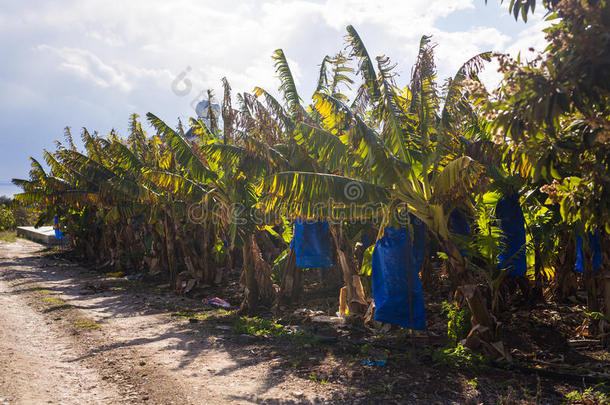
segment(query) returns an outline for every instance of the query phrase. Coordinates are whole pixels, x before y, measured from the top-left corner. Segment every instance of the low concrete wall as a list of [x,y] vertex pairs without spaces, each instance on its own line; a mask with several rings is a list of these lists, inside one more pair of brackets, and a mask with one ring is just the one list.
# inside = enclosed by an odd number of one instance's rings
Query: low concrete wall
[[23,227],[17,227],[17,236],[21,237],[40,243],[48,245],[64,245],[68,244],[69,236],[65,235],[63,239],[56,239],[54,230],[52,226],[43,226],[38,228],[27,226]]

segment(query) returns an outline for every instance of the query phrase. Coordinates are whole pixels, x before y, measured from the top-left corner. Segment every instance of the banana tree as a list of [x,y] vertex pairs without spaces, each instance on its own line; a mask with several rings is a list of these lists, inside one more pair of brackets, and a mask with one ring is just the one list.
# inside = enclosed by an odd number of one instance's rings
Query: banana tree
[[[373,215],[382,221],[380,229],[397,222],[407,210],[423,221],[437,238],[450,259],[455,277],[466,277],[466,263],[447,227],[449,213],[458,205],[471,206],[470,195],[484,183],[484,167],[469,157],[452,155],[450,147],[460,136],[458,118],[450,113],[452,107],[464,101],[457,96],[462,80],[467,77],[475,77],[480,61],[486,54],[473,59],[462,67],[451,84],[443,111],[439,111],[440,100],[434,80],[433,50],[428,37],[423,37],[410,86],[398,88],[395,83],[390,62],[385,56],[377,58],[377,73],[367,51],[354,28],[348,26],[348,39],[352,56],[358,59],[360,72],[364,81],[358,93],[356,102],[351,106],[322,90],[313,95],[313,108],[320,119],[319,124],[298,123],[293,133],[293,140],[308,153],[326,173],[294,171],[277,173],[265,179],[260,190],[263,197],[261,204],[265,209],[274,210],[286,215],[298,215],[304,217],[331,217],[335,214],[347,215],[349,219]],[[380,205],[382,209],[370,214],[370,207]],[[349,193],[350,189],[358,190],[356,194]],[[329,199],[337,204],[328,205]]]
[[[178,189],[190,184],[188,192],[191,203],[200,203],[208,213],[207,219],[217,223],[227,245],[227,258],[232,258],[234,246],[241,249],[243,265],[242,281],[246,288],[244,300],[241,307],[242,311],[253,312],[259,305],[270,306],[275,302],[275,288],[272,283],[270,265],[262,258],[259,243],[268,224],[256,216],[255,207],[258,201],[255,189],[261,178],[273,171],[284,170],[291,166],[282,154],[273,147],[281,139],[285,126],[290,125],[289,115],[300,113],[295,106],[290,114],[270,94],[266,93],[266,106],[250,94],[239,95],[240,110],[232,109],[230,88],[227,81],[223,80],[225,90],[222,115],[223,121],[223,136],[217,136],[200,121],[192,121],[192,133],[199,135],[199,142],[194,144],[188,142],[181,131],[175,132],[152,114],[148,115],[151,122],[169,143],[172,152],[184,170],[180,174],[155,171],[150,171],[146,174],[157,180],[160,184]],[[259,95],[265,91],[257,90]]]

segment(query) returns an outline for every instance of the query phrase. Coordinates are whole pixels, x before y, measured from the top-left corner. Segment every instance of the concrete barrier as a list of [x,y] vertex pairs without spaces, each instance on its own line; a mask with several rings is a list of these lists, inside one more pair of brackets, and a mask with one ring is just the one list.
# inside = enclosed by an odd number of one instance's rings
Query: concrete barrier
[[29,226],[24,226],[22,227],[17,227],[17,236],[21,237],[40,243],[48,245],[67,245],[69,242],[69,236],[65,235],[63,239],[56,239],[54,230],[52,226],[44,226],[37,228]]

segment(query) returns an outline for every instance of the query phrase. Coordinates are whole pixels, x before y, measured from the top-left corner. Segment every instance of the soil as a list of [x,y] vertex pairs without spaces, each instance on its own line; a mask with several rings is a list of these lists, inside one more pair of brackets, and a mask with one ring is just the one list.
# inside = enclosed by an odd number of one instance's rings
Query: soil
[[[0,404],[128,404],[288,404],[401,403],[449,404],[454,403],[560,403],[567,392],[586,389],[600,379],[579,378],[573,371],[579,367],[598,376],[608,375],[610,359],[605,351],[594,344],[571,349],[557,324],[569,329],[581,322],[577,309],[544,307],[510,312],[506,321],[515,358],[529,361],[528,366],[571,363],[569,368],[554,367],[552,373],[493,366],[456,368],[438,359],[445,343],[446,323],[439,315],[430,315],[428,332],[413,335],[397,330],[373,332],[361,326],[312,321],[312,313],[327,321],[337,307],[320,297],[322,312],[285,310],[279,321],[293,329],[306,332],[298,338],[267,333],[256,337],[235,328],[241,319],[234,313],[203,305],[201,299],[176,295],[154,281],[130,280],[101,273],[34,243],[20,239],[11,243],[0,243]],[[200,295],[236,300],[237,284],[231,284],[226,291],[210,288],[198,291]],[[534,332],[527,334],[520,327],[525,321]],[[568,315],[569,320],[555,319],[558,313]],[[369,360],[381,360],[387,363],[368,365]],[[305,296],[300,305],[309,304]]]

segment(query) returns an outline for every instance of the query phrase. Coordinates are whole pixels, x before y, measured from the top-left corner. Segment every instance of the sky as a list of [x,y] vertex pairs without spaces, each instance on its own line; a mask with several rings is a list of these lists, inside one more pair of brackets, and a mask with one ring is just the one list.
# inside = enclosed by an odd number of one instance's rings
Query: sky
[[[55,140],[63,140],[64,127],[69,126],[77,139],[83,127],[106,135],[113,128],[121,135],[126,135],[129,115],[135,112],[142,117],[148,112],[153,112],[172,126],[195,115],[194,107],[210,87],[221,98],[221,79],[226,76],[234,92],[251,92],[254,86],[261,86],[276,95],[279,83],[274,71],[271,56],[275,49],[282,48],[287,57],[301,96],[308,103],[316,83],[320,63],[325,55],[333,55],[345,47],[345,27],[351,24],[357,29],[371,56],[387,55],[397,64],[397,84],[407,84],[421,35],[431,35],[435,45],[439,82],[453,75],[466,60],[480,52],[492,51],[533,56],[528,50],[531,46],[540,52],[544,47],[544,11],[540,9],[524,23],[513,18],[497,0],[446,0],[258,0],[190,0],[61,0],[0,0],[0,195],[12,195],[20,190],[10,184],[11,178],[28,178],[30,155],[42,161],[42,149],[55,150]],[[488,87],[496,86],[500,78],[494,66],[488,66],[481,76]]]

